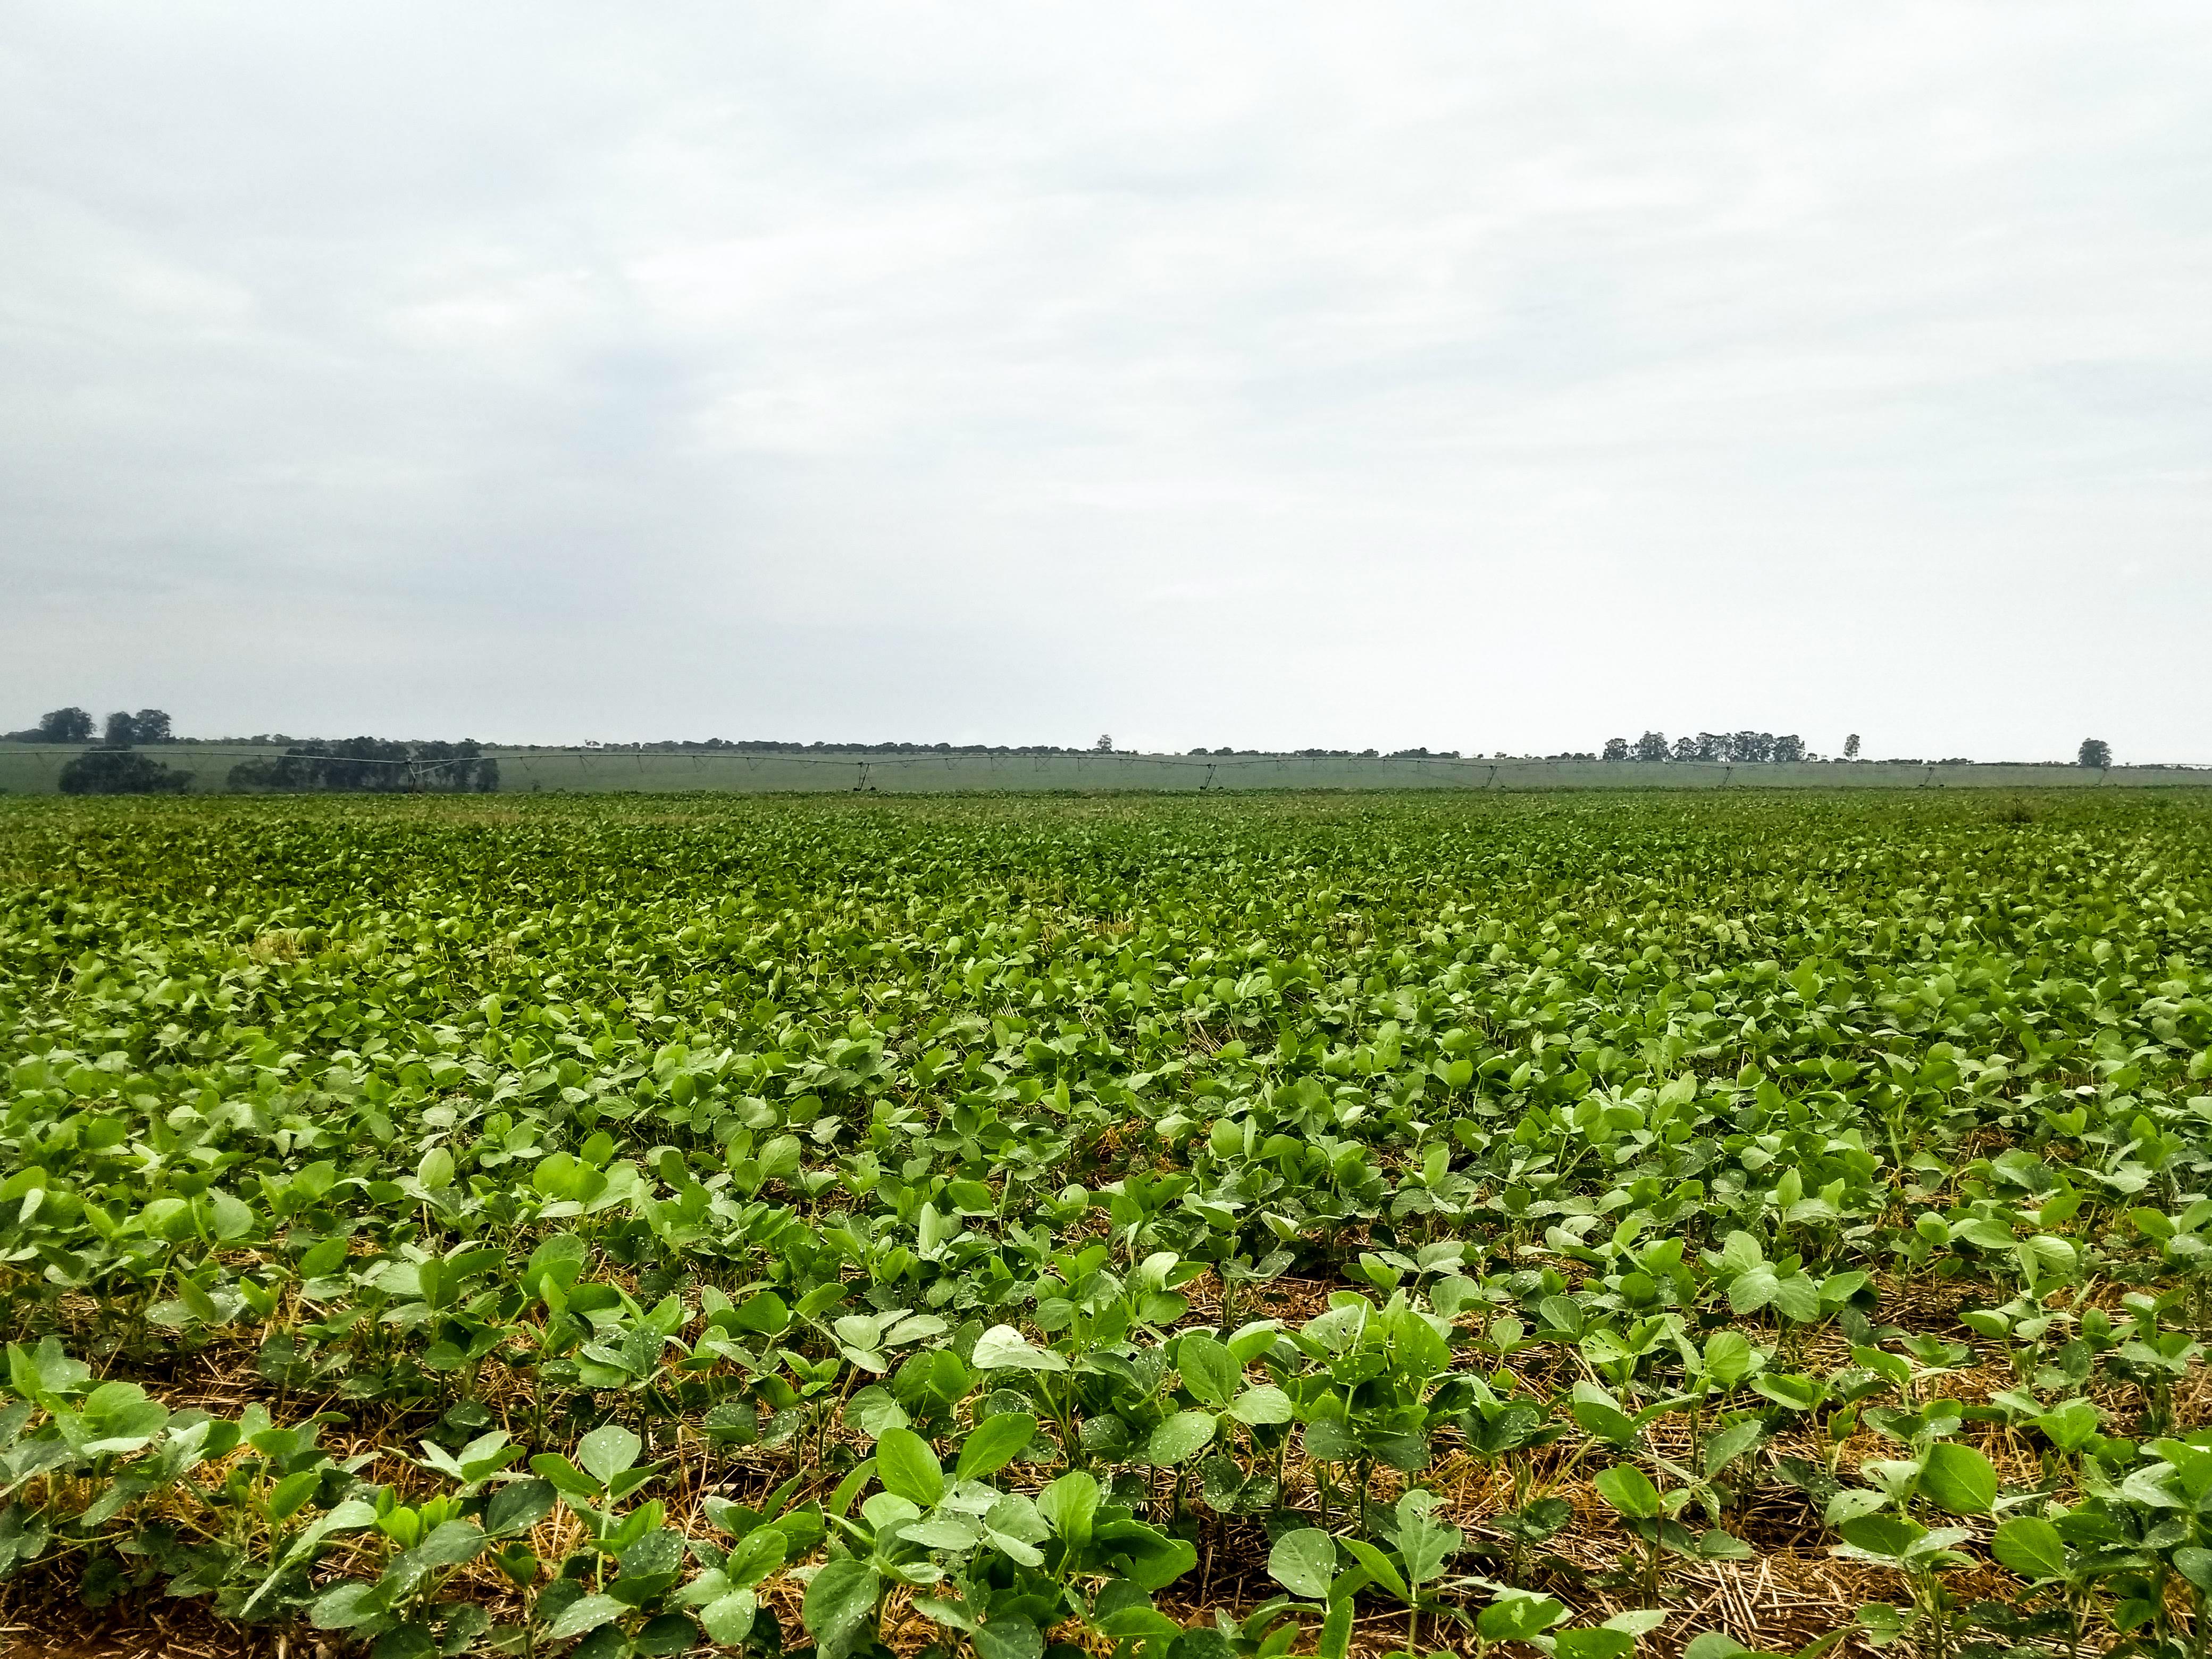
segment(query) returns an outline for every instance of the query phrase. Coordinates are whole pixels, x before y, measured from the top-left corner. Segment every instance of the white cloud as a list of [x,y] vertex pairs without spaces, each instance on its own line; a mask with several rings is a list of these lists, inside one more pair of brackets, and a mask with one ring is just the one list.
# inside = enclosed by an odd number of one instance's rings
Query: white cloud
[[2094,727],[2129,754],[2212,760],[2212,715],[2135,669],[2196,648],[2211,600],[2211,117],[2200,95],[2212,23],[2198,8],[1916,3],[1822,13],[1674,3],[1502,9],[837,4],[617,13],[556,5],[335,14],[261,6],[17,11],[0,69],[0,647],[20,720],[55,702],[169,706],[188,730],[459,730],[525,738],[678,734],[1083,739],[1103,726],[1172,742],[1583,748],[1644,724],[1864,732],[1882,751],[2059,756]]

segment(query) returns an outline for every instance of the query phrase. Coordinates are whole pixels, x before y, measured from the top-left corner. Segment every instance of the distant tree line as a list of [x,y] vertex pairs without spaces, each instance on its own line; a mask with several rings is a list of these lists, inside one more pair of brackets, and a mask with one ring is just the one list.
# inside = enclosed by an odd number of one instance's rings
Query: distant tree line
[[[1601,757],[1604,761],[1675,762],[1696,761],[1737,763],[1785,763],[1818,761],[1796,734],[1780,735],[1746,730],[1730,733],[1704,732],[1678,738],[1670,744],[1663,732],[1648,730],[1634,741],[1618,737],[1607,740]],[[2109,769],[2112,763],[2111,747],[2105,740],[2087,738],[2079,746],[2075,764],[2084,768]],[[1847,735],[1842,753],[1845,761],[1859,760],[1862,739],[1856,732]],[[1929,765],[1920,757],[1892,757],[1883,763],[1896,765]],[[1968,757],[1950,757],[1931,763],[1942,766],[1974,764]]]
[[567,751],[579,746],[587,750],[621,753],[733,753],[747,755],[827,754],[864,756],[922,756],[1036,757],[1062,756],[1093,756],[1114,752],[1109,739],[1079,745],[1042,744],[1004,745],[887,742],[872,743],[713,739],[669,739],[632,743],[514,745],[529,752]]
[[491,793],[500,787],[498,760],[482,755],[481,745],[471,739],[455,743],[388,741],[363,736],[331,743],[297,743],[279,757],[250,760],[234,766],[228,775],[228,787],[234,791],[303,793]]
[[[1115,750],[1110,735],[1103,735],[1089,744],[998,744],[895,742],[877,743],[723,739],[666,740],[621,744],[585,743],[584,749],[623,753],[734,753],[762,756],[784,754],[1030,758],[1062,757],[1090,757],[1135,752]],[[1186,751],[1191,757],[1291,757],[1315,759],[1461,759],[1460,750],[1433,750],[1418,746],[1384,753],[1376,749],[1304,748],[1287,751],[1222,746],[1211,748],[1202,745]],[[576,745],[517,745],[529,752],[566,751]]]
[[1431,750],[1425,747],[1407,748],[1385,753],[1372,747],[1356,751],[1346,749],[1307,748],[1285,751],[1242,749],[1226,745],[1214,748],[1198,746],[1187,751],[1188,757],[1330,759],[1458,760],[1462,757],[1459,750]]
[[[301,742],[279,733],[205,741],[224,744],[287,744],[283,757],[244,762],[230,769],[229,787],[244,790],[485,793],[499,787],[499,763],[476,743],[398,742],[362,737],[334,742]],[[111,712],[98,744],[64,768],[61,787],[72,794],[183,791],[191,777],[131,750],[177,742],[169,714],[158,708]],[[582,748],[617,752],[766,756],[780,754],[1024,758],[1115,755],[1112,737],[1103,734],[1089,745],[801,742],[769,739],[668,739],[620,744],[586,744]],[[1600,753],[1567,751],[1524,759],[1759,763],[1818,761],[1800,736],[1747,730],[1668,738],[1660,731],[1608,738]],[[1190,749],[1191,757],[1460,760],[1457,750],[1305,748],[1285,751],[1224,747]],[[0,742],[93,745],[96,724],[88,710],[73,706],[47,711],[33,727],[0,734]],[[2112,747],[2103,739],[2085,738],[2074,763],[2099,770],[2112,766]],[[1851,732],[1840,752],[1846,762],[1860,759],[1861,738]],[[1917,757],[1891,757],[1888,764],[1928,764]],[[1966,757],[1949,757],[1935,764],[1972,764]],[[572,746],[531,744],[526,753]]]

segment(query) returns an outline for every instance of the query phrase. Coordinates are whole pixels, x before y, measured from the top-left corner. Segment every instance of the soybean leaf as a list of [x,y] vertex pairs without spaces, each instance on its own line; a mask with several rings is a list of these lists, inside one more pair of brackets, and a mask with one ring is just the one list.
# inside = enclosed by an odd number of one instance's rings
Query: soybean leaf
[[757,1604],[754,1591],[741,1589],[715,1599],[697,1610],[700,1622],[709,1639],[721,1646],[743,1646],[750,1634],[757,1618]]
[[884,1490],[910,1501],[925,1510],[934,1506],[944,1493],[944,1476],[936,1455],[927,1442],[910,1429],[890,1428],[878,1441],[876,1449],[877,1475]]
[[1268,1557],[1268,1571],[1276,1582],[1297,1595],[1316,1601],[1326,1599],[1334,1574],[1336,1553],[1334,1542],[1328,1534],[1318,1528],[1308,1528],[1290,1532],[1276,1541]]
[[1241,1382],[1240,1369],[1228,1348],[1206,1333],[1189,1331],[1177,1340],[1176,1361],[1185,1388],[1204,1404],[1218,1407],[1229,1404]]
[[1568,1616],[1566,1607],[1553,1599],[1524,1591],[1509,1591],[1481,1612],[1476,1621],[1477,1635],[1486,1642],[1529,1641]]
[[1625,1659],[1634,1651],[1636,1642],[1634,1636],[1624,1631],[1599,1626],[1560,1630],[1553,1636],[1554,1659]]
[[1146,1461],[1155,1467],[1171,1467],[1189,1458],[1213,1440],[1217,1419],[1209,1413],[1186,1410],[1167,1419],[1152,1431],[1146,1446]]
[[1850,1549],[1886,1560],[1902,1561],[1915,1545],[1928,1536],[1928,1529],[1908,1519],[1891,1514],[1877,1513],[1855,1516],[1841,1522],[1838,1528]]
[[1966,1516],[1986,1515],[1992,1512],[1999,1485],[1995,1469],[1982,1454],[1968,1446],[1952,1441],[1940,1441],[1928,1449],[1919,1483],[1920,1492],[1940,1507],[1954,1514]]
[[1042,1659],[1043,1646],[1042,1632],[1030,1619],[1018,1613],[1000,1613],[975,1626],[971,1638],[980,1659]]
[[564,1641],[613,1621],[628,1610],[625,1604],[605,1594],[586,1595],[568,1603],[556,1617],[545,1632],[545,1639],[555,1642]]
[[977,1340],[969,1361],[977,1370],[1019,1369],[1047,1372],[1066,1371],[1068,1362],[1060,1354],[1032,1346],[1013,1327],[1001,1324],[987,1330]]
[[1244,1389],[1229,1403],[1229,1414],[1245,1425],[1257,1426],[1283,1424],[1291,1420],[1294,1413],[1291,1401],[1284,1390],[1273,1385],[1263,1384]]
[[1101,1491],[1096,1480],[1085,1471],[1076,1470],[1060,1475],[1038,1492],[1036,1508],[1058,1537],[1078,1547],[1088,1542],[1091,1534],[1092,1522],[1101,1500]]
[[586,1434],[577,1447],[576,1462],[604,1487],[612,1486],[616,1477],[634,1467],[642,1443],[637,1436],[627,1429],[615,1425],[605,1425]]
[[1643,1520],[1656,1518],[1662,1512],[1661,1496],[1648,1476],[1632,1464],[1615,1464],[1595,1475],[1593,1484],[1607,1504],[1627,1518]]
[[802,1605],[802,1620],[808,1631],[816,1636],[818,1646],[837,1655],[852,1651],[855,1638],[872,1620],[882,1583],[868,1560],[848,1556],[825,1563],[808,1584]]
[[1401,1601],[1411,1601],[1413,1594],[1403,1576],[1384,1553],[1365,1540],[1348,1536],[1341,1541],[1371,1577]]
[[1997,1527],[1990,1542],[1991,1554],[2008,1570],[2032,1581],[2062,1580],[2067,1577],[2066,1549],[2062,1535],[2051,1522],[2040,1517],[2025,1516],[2008,1520]]
[[1037,1424],[1033,1415],[1007,1411],[986,1418],[972,1431],[963,1443],[957,1461],[956,1474],[961,1480],[981,1479],[996,1473],[1031,1443]]
[[1765,1424],[1753,1417],[1723,1429],[1709,1439],[1705,1448],[1704,1472],[1708,1480],[1716,1476],[1730,1463],[1756,1448],[1765,1437]]
[[552,1482],[538,1477],[514,1481],[499,1488],[491,1497],[485,1513],[485,1530],[496,1537],[526,1532],[552,1510],[557,1495]]

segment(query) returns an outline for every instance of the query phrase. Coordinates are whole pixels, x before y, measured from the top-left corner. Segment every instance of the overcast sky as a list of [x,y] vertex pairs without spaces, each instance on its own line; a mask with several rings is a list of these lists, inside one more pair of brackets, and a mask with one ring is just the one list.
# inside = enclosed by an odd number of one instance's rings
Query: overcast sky
[[1229,4],[98,6],[11,3],[0,24],[0,730],[58,704],[170,708],[180,731],[613,740],[677,736],[1302,746],[1594,749],[1609,735],[1753,726],[1881,755],[2063,757],[2093,733],[2128,759],[2212,760],[2212,9],[2201,4]]

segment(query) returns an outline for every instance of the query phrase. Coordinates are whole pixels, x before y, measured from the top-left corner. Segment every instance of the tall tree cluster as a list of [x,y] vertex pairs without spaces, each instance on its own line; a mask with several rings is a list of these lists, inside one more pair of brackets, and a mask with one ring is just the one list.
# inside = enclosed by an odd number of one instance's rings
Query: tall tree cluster
[[[137,751],[137,745],[173,743],[171,718],[166,711],[149,708],[134,714],[117,710],[107,716],[101,742],[70,759],[61,769],[57,785],[65,795],[182,793],[189,788],[193,774],[179,771]],[[59,744],[93,744],[94,729],[92,715],[81,707],[70,706],[48,711],[34,728],[5,735],[7,740]]]
[[[72,744],[93,743],[96,726],[92,714],[82,707],[70,706],[46,712],[34,727],[0,735],[0,740]],[[170,714],[155,708],[136,712],[115,711],[107,716],[102,739],[108,746],[128,746],[173,742]]]
[[105,740],[108,744],[126,746],[159,744],[173,741],[170,715],[164,710],[146,708],[133,714],[118,710],[107,715],[105,730]]
[[1703,732],[1679,737],[1670,744],[1663,732],[1647,730],[1632,742],[1622,737],[1607,739],[1601,757],[1608,761],[1686,762],[1693,761],[1747,763],[1801,762],[1808,753],[1802,736],[1744,730],[1731,733]]

